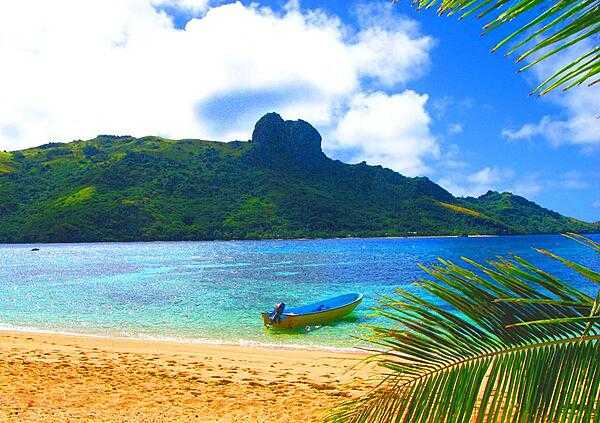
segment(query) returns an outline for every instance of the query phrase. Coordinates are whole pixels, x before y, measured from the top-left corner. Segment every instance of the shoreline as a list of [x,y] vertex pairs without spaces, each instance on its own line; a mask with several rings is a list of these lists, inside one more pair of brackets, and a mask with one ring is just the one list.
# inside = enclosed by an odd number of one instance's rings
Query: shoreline
[[68,337],[77,337],[101,339],[105,340],[153,342],[161,343],[183,345],[199,345],[265,349],[274,350],[278,350],[326,352],[348,354],[365,354],[364,350],[357,347],[340,347],[325,345],[298,344],[292,343],[273,343],[250,340],[246,340],[230,341],[218,339],[204,338],[194,338],[170,336],[155,336],[149,335],[133,336],[115,335],[95,333],[73,332],[66,330],[57,329],[57,330],[32,327],[4,326],[0,322],[0,335],[7,333],[16,333],[28,335],[54,335]]
[[[92,241],[70,242],[0,242],[0,246],[25,246],[48,245],[75,245],[98,244],[136,244],[169,243],[200,243],[217,242],[219,243],[242,242],[297,241],[356,240],[419,239],[487,238],[533,236],[558,236],[563,235],[560,233],[515,233],[511,234],[468,234],[467,236],[459,235],[438,235],[382,236],[368,236],[362,237],[358,236],[340,237],[313,237],[291,238],[267,238],[245,239],[219,239],[179,240],[175,239],[171,240],[137,240],[115,241]],[[600,234],[600,232],[588,232],[580,234],[587,236]]]
[[[222,242],[243,242],[276,241],[306,241],[329,240],[367,240],[371,239],[375,240],[384,239],[434,239],[457,238],[485,238],[508,237],[531,236],[559,236],[563,234],[558,232],[546,233],[518,233],[496,234],[477,234],[457,235],[401,235],[379,236],[358,236],[338,237],[334,236],[328,237],[311,237],[289,238],[262,238],[240,239],[209,239],[187,240],[132,240],[116,241],[112,240],[98,241],[58,242],[47,241],[41,242],[0,242],[0,246],[24,246],[47,245],[70,245],[93,244],[140,244],[163,243],[175,243]],[[600,231],[597,232],[582,232],[578,234],[586,236],[600,235]]]
[[352,357],[365,356],[369,354],[357,348],[340,349],[336,347],[320,346],[313,347],[309,345],[293,344],[288,345],[282,344],[242,343],[213,341],[201,339],[197,341],[193,338],[183,338],[179,340],[175,338],[156,338],[134,337],[102,335],[46,330],[12,329],[0,328],[0,337],[7,336],[47,338],[57,338],[65,341],[70,339],[75,342],[92,343],[107,345],[122,345],[147,344],[158,348],[162,345],[168,350],[172,348],[179,349],[188,349],[233,350],[254,351],[258,353],[270,352],[274,350],[293,353],[294,352],[321,355],[331,354]]
[[345,400],[359,396],[373,386],[373,364],[360,364],[366,354],[302,349],[277,349],[255,346],[195,344],[165,341],[1,330],[0,338],[0,420],[12,422],[59,422],[72,420],[101,421],[165,422],[170,421],[235,422],[318,420],[328,409]]

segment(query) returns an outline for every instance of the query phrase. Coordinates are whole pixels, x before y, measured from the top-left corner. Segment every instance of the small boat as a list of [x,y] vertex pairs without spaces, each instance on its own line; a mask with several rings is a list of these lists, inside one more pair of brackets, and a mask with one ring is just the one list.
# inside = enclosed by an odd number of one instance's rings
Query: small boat
[[282,303],[276,305],[273,312],[263,312],[262,316],[265,326],[281,329],[286,329],[326,324],[345,316],[352,312],[361,302],[363,298],[362,294],[352,293],[331,298],[318,302],[306,305],[288,308]]

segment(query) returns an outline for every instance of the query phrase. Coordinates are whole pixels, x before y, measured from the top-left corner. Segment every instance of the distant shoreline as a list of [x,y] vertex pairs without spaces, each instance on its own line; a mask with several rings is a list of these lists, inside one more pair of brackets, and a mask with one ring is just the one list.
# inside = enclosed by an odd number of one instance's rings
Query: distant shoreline
[[[134,240],[116,241],[112,240],[96,241],[88,241],[66,242],[55,241],[41,242],[16,242],[12,243],[6,242],[0,242],[0,245],[30,245],[81,244],[94,244],[127,243],[133,244],[140,243],[162,243],[183,242],[187,243],[198,242],[245,242],[268,241],[302,241],[325,240],[354,240],[377,239],[433,239],[456,238],[484,238],[507,237],[530,236],[546,236],[561,235],[561,233],[517,233],[513,234],[486,234],[452,235],[421,235],[399,236],[367,236],[363,237],[359,236],[341,237],[311,237],[289,238],[268,238],[236,239],[208,239],[186,240],[173,239],[159,240]],[[585,232],[580,234],[587,236],[600,234],[600,232]]]

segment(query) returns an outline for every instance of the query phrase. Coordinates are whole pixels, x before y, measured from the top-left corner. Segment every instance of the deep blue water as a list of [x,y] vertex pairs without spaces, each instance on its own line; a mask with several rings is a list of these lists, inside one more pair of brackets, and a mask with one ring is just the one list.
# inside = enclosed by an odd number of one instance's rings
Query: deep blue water
[[[532,246],[543,247],[596,269],[600,268],[600,256],[572,241],[559,236],[513,236],[480,238],[344,239],[275,241],[116,243],[20,245],[0,245],[0,327],[39,329],[116,336],[179,338],[189,340],[242,343],[249,342],[345,347],[357,344],[352,335],[360,335],[362,324],[370,321],[368,309],[380,295],[392,293],[395,287],[409,284],[422,274],[416,263],[432,263],[437,256],[457,260],[462,256],[483,260],[514,252],[585,289],[593,288],[571,271],[532,250]],[[337,324],[295,333],[273,333],[264,329],[259,314],[281,301],[294,305],[353,291],[364,293],[366,299],[353,317]],[[39,247],[41,251],[31,252],[32,247]]]

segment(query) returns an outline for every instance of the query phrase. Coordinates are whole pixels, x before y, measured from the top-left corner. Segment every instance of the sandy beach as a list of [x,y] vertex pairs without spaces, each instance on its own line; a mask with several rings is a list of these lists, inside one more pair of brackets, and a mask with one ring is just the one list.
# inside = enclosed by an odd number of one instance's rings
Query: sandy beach
[[0,333],[0,421],[17,422],[74,422],[78,421],[125,422],[159,422],[182,421],[215,422],[244,422],[317,421],[328,408],[351,396],[359,395],[370,387],[368,367],[357,365],[363,356],[359,354],[323,351],[183,343],[40,333],[4,332]]

